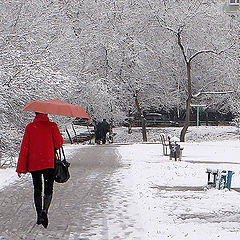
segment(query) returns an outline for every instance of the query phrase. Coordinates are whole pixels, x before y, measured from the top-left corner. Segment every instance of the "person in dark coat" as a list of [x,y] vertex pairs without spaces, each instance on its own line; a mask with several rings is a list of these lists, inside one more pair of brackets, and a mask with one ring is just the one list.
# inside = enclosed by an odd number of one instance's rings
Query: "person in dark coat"
[[[63,139],[58,128],[56,123],[50,122],[47,114],[37,113],[36,112],[36,116],[32,123],[28,124],[25,130],[24,136],[22,142],[19,156],[16,170],[20,178],[22,173],[24,174],[30,172],[32,176],[34,189],[34,201],[37,214],[37,223],[38,225],[42,224],[46,229],[48,225],[48,210],[52,199],[54,178],[54,155],[55,157],[54,149],[59,149],[63,144]],[[44,195],[42,200],[42,174],[44,181]]]
[[105,144],[106,142],[106,136],[107,132],[111,131],[110,130],[110,126],[104,118],[102,122],[98,122],[96,125],[95,130],[95,141],[98,145],[99,144],[102,142],[102,144]]
[[95,143],[100,144],[100,143],[102,139],[102,132],[101,128],[102,130],[101,122],[98,122],[95,126]]
[[106,142],[106,136],[107,132],[110,132],[110,126],[108,122],[107,123],[106,119],[103,119],[102,123],[101,124],[101,129],[102,143],[105,144]]

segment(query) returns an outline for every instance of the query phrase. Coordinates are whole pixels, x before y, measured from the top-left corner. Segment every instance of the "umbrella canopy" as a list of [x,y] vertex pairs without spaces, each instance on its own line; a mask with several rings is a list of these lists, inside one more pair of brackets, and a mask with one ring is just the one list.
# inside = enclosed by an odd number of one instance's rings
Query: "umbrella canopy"
[[44,101],[33,101],[29,103],[22,108],[22,110],[27,111],[39,112],[41,113],[59,115],[73,117],[77,117],[86,118],[90,119],[89,115],[79,106],[78,106],[71,104],[58,100],[48,100]]

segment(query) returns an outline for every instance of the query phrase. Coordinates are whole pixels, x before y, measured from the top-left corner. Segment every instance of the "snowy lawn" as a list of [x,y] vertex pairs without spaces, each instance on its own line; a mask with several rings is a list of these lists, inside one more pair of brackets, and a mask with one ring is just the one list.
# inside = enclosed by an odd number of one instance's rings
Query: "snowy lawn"
[[240,187],[240,141],[232,142],[225,141],[223,142],[214,142],[192,143],[180,143],[184,147],[182,161],[169,160],[169,156],[163,156],[162,151],[162,146],[159,144],[138,144],[121,146],[118,150],[124,162],[125,161],[129,161],[143,174],[149,177],[153,183],[166,186],[204,186],[207,182],[206,168],[225,170],[233,170],[235,173],[232,180],[232,187]]
[[[240,239],[240,211],[239,207],[240,193],[234,191],[210,189],[212,190],[202,190],[207,183],[206,168],[233,170],[235,173],[232,180],[232,187],[240,187],[240,141],[234,141],[211,142],[193,143],[188,143],[180,144],[184,146],[182,162],[169,161],[169,157],[162,156],[162,147],[157,144],[138,144],[121,146],[118,149],[123,164],[128,164],[130,168],[123,181],[123,186],[127,189],[131,189],[135,199],[132,201],[138,206],[134,210],[139,212],[139,228],[142,228],[142,239],[173,239],[177,240],[186,239],[196,240],[205,239]],[[173,186],[187,187],[178,191],[172,190]],[[199,187],[198,191],[191,191],[191,187]],[[219,162],[223,162],[223,164],[216,164]],[[205,163],[210,160],[212,163]]]
[[14,168],[7,168],[5,169],[0,169],[0,191],[5,187],[18,180],[18,175],[17,177],[16,169]]

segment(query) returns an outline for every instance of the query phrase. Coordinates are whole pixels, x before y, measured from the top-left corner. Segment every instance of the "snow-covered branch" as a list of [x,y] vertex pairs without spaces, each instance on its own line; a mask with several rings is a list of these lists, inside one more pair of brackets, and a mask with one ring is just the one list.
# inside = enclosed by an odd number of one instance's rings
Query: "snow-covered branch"
[[217,52],[213,50],[202,50],[200,51],[199,51],[194,54],[189,58],[189,62],[191,62],[191,60],[192,60],[196,57],[201,54],[208,53],[218,54],[217,53]]
[[208,91],[203,91],[201,92],[196,93],[198,94],[193,95],[194,98],[199,96],[203,94],[230,94],[234,92],[235,91],[212,91],[206,92]]

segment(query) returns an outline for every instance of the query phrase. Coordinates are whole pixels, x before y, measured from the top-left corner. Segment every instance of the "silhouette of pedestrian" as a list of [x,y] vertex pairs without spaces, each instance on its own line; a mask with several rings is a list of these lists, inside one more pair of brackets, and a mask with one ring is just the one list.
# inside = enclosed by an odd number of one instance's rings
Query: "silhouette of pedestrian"
[[107,132],[110,132],[110,126],[106,120],[107,119],[103,119],[103,121],[102,122],[98,122],[95,128],[95,141],[98,145],[99,144],[102,142],[102,144],[105,144],[106,142],[106,136]]
[[109,123],[105,120],[107,119],[103,119],[102,126],[102,143],[105,144],[106,142],[106,136],[107,132],[110,132],[110,127]]

